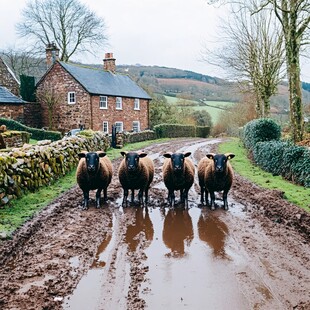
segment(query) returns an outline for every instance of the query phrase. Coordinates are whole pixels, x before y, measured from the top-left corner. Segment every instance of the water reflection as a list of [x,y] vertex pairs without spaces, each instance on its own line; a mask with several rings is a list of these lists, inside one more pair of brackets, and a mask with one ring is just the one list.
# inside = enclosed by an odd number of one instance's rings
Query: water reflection
[[[97,252],[95,256],[95,260],[93,262],[91,266],[91,268],[97,268],[104,267],[106,264],[107,263],[100,258],[101,254],[103,254],[105,250],[109,244],[112,238],[112,234],[108,234],[104,240],[102,241],[97,250]],[[109,224],[109,230],[107,231],[112,231],[112,219]]]
[[[138,207],[134,207],[132,208],[124,208],[124,212],[127,213],[134,212],[135,219],[134,224],[128,226],[126,233],[125,240],[129,247],[130,251],[135,251],[139,243],[141,238],[145,238],[147,242],[147,247],[153,239],[154,234],[154,230],[153,225],[146,207],[144,213],[144,208]],[[140,236],[142,232],[144,235]]]
[[225,240],[228,233],[228,228],[224,222],[222,222],[214,212],[210,212],[203,209],[197,224],[198,226],[198,230],[199,238],[206,243],[212,248],[214,257],[227,258],[225,251]]
[[163,240],[165,244],[171,251],[170,253],[166,254],[166,256],[171,257],[183,257],[185,254],[185,245],[189,247],[194,237],[192,220],[189,214],[187,209],[179,208],[171,209],[170,208],[164,219],[163,236]]

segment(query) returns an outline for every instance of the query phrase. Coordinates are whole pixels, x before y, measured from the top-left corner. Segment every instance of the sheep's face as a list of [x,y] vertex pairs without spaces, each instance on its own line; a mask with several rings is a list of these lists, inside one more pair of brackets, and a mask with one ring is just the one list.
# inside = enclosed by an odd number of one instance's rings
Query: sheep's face
[[167,153],[163,155],[164,157],[169,158],[171,159],[172,165],[172,166],[174,173],[179,174],[177,173],[182,173],[184,169],[184,162],[186,157],[190,156],[191,152],[188,152],[184,154],[182,153],[172,153],[174,154]]
[[140,154],[135,152],[131,152],[125,153],[127,152],[122,152],[122,154],[125,158],[128,171],[129,172],[134,172],[138,169],[139,165],[139,159],[146,156],[148,154],[144,153],[140,153]]
[[79,154],[79,158],[85,158],[87,170],[89,174],[95,174],[98,172],[99,168],[100,157],[104,157],[106,154],[102,152],[97,152],[99,153],[93,152],[89,152],[87,153],[81,153]]
[[227,164],[228,160],[234,157],[235,155],[231,153],[227,154],[207,154],[206,156],[210,159],[214,161],[214,168],[216,173],[222,173],[226,171]]

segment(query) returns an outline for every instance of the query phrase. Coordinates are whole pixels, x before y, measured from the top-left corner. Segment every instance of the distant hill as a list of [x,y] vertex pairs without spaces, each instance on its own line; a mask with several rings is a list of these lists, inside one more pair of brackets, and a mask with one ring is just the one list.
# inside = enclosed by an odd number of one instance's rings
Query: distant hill
[[239,100],[239,96],[235,90],[235,85],[222,79],[201,74],[186,70],[155,66],[146,66],[138,65],[134,66],[122,65],[118,65],[117,68],[118,72],[130,75],[135,81],[153,92],[171,96],[180,96],[189,99],[198,100],[202,99],[207,100],[230,101],[234,102]]

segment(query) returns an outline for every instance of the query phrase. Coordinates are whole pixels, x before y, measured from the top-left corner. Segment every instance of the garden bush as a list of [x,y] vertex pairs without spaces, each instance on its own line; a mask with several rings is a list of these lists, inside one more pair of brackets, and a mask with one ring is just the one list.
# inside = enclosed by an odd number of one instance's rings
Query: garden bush
[[310,151],[306,147],[298,146],[286,141],[269,141],[267,142],[258,142],[253,149],[253,158],[256,164],[260,166],[263,169],[275,175],[281,175],[286,179],[294,182],[294,183],[302,185],[306,187],[310,187]]
[[169,124],[160,124],[155,126],[154,127],[154,131],[155,131],[158,138],[167,138],[188,137],[206,137],[209,135],[210,131],[210,127],[206,126],[196,126],[198,127],[191,125]]
[[250,150],[253,150],[256,144],[256,143],[274,140],[279,140],[281,136],[281,129],[279,125],[275,123],[272,119],[264,118],[256,119],[251,121],[244,126],[243,134],[242,136],[243,142],[246,148]]
[[24,125],[19,122],[15,121],[11,119],[4,118],[0,118],[0,125],[6,125],[7,129],[12,130],[21,131],[25,131],[31,133],[31,138],[37,140],[49,140],[56,141],[62,138],[62,134],[60,132],[54,131],[50,131],[39,129],[29,127]]

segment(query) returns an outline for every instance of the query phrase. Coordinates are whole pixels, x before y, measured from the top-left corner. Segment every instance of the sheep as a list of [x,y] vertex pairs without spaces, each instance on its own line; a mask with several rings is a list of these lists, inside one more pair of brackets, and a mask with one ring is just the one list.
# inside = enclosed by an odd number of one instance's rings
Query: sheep
[[223,191],[223,195],[224,209],[228,211],[227,195],[231,187],[233,180],[233,169],[228,161],[236,156],[233,153],[219,154],[208,153],[204,158],[199,161],[197,169],[198,169],[198,175],[199,183],[201,191],[201,204],[204,205],[204,194],[207,205],[208,203],[208,194],[210,191],[211,203],[211,210],[215,210],[215,196],[214,192]]
[[77,182],[80,188],[82,189],[84,198],[83,205],[83,210],[88,208],[89,195],[89,191],[97,189],[96,196],[96,207],[99,208],[100,206],[100,199],[101,191],[104,190],[104,201],[107,201],[107,188],[111,181],[112,175],[112,164],[110,160],[103,151],[93,152],[88,152],[84,151],[78,154],[80,160],[78,164],[76,175]]
[[139,203],[143,205],[143,194],[145,194],[145,204],[149,203],[148,202],[148,192],[150,185],[153,180],[154,174],[154,167],[153,160],[146,156],[148,155],[144,152],[139,153],[135,152],[126,152],[122,151],[121,154],[123,158],[118,170],[119,180],[122,186],[124,194],[122,204],[123,206],[127,206],[128,191],[131,190],[131,202],[134,203],[134,191],[135,189],[139,190],[138,197]]
[[194,180],[195,169],[194,165],[191,160],[192,159],[187,158],[191,155],[191,152],[183,153],[166,153],[162,155],[166,158],[165,159],[162,170],[163,170],[163,177],[165,185],[168,190],[168,201],[171,207],[175,207],[175,197],[174,190],[180,190],[180,194],[181,202],[184,203],[185,207],[188,207],[188,192],[193,184]]

